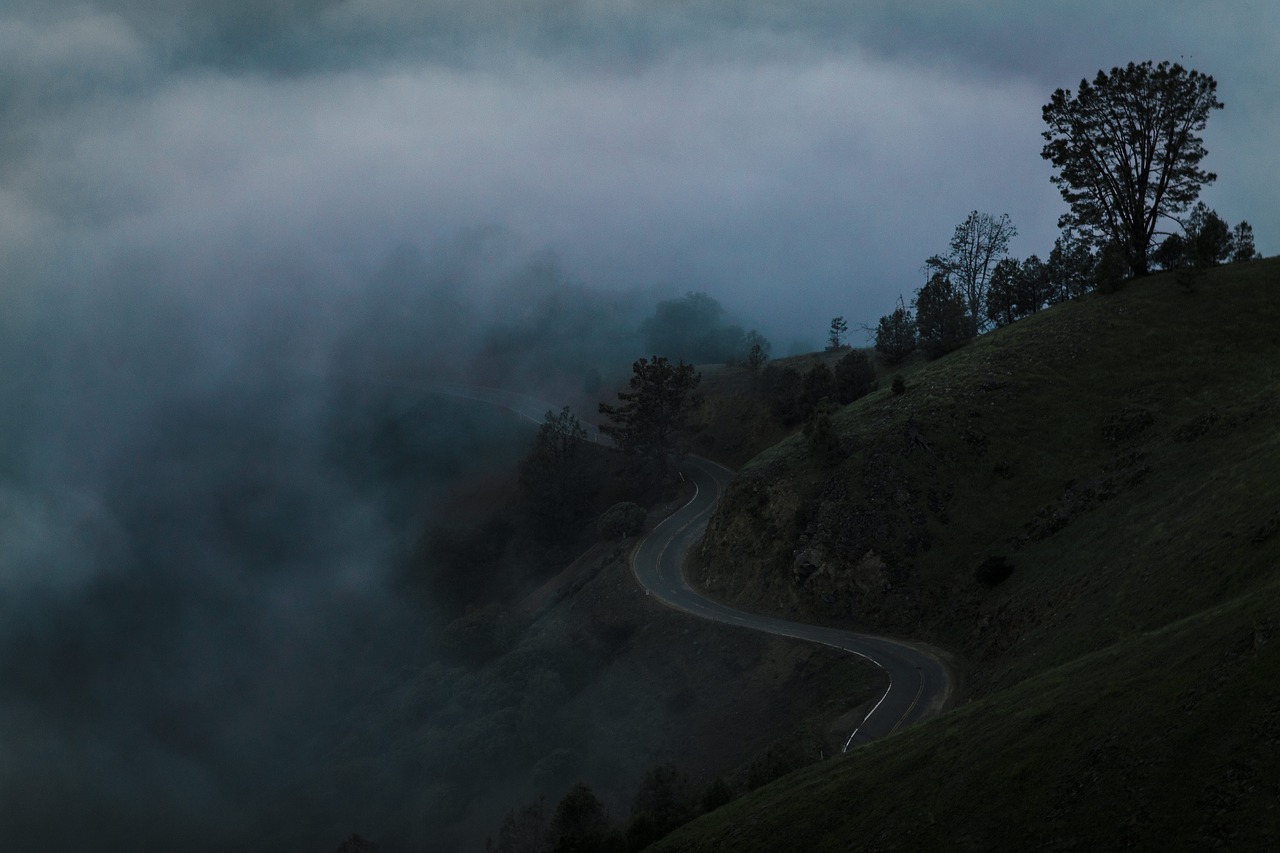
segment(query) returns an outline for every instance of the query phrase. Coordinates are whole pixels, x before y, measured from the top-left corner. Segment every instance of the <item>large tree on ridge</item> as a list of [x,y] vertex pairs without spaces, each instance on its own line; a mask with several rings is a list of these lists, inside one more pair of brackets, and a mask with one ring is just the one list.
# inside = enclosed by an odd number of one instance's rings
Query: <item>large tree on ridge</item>
[[1076,94],[1059,88],[1042,110],[1046,125],[1042,158],[1051,161],[1057,172],[1051,179],[1071,208],[1059,221],[1059,226],[1083,228],[1120,248],[1135,276],[1149,273],[1151,247],[1160,221],[1184,210],[1197,198],[1201,188],[1217,178],[1198,166],[1207,153],[1199,133],[1205,128],[1210,111],[1224,106],[1216,97],[1216,81],[1210,76],[1174,63],[1148,61],[1099,73],[1092,83],[1082,80]]

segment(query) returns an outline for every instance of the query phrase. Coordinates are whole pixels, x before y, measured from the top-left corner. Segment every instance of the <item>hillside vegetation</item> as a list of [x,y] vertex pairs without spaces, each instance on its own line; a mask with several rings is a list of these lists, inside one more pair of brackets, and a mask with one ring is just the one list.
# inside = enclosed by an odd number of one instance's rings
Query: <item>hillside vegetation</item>
[[710,593],[748,607],[922,638],[952,649],[967,675],[960,708],[906,733],[785,778],[696,822],[663,843],[660,849],[1063,849],[1134,844],[1260,846],[1277,825],[1280,656],[1270,639],[1280,613],[1280,432],[1280,262],[1269,259],[1207,271],[1188,291],[1171,276],[1155,276],[1046,311],[977,340],[945,359],[909,368],[905,394],[882,389],[836,413],[839,455],[815,454],[799,432],[749,462],[716,513],[691,572]]

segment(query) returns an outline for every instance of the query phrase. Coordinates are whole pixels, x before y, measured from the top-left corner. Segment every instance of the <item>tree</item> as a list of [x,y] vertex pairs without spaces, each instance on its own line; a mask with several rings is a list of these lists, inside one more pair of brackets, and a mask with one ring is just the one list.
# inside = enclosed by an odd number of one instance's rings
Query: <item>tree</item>
[[852,350],[837,362],[833,370],[835,398],[839,404],[846,405],[866,395],[877,388],[877,382],[875,368],[866,352],[862,350]]
[[1202,269],[1231,261],[1248,260],[1256,257],[1251,226],[1244,220],[1232,229],[1217,213],[1202,202],[1197,202],[1183,222],[1183,234],[1172,233],[1153,251],[1152,260],[1163,270],[1188,269]]
[[546,809],[545,799],[541,799],[512,811],[507,814],[500,828],[496,845],[490,838],[486,844],[486,849],[492,853],[542,853],[545,849],[549,827],[549,821]]
[[800,408],[801,416],[807,418],[821,402],[834,396],[836,392],[835,378],[833,372],[824,364],[820,362],[804,374],[801,386],[800,397]]
[[1113,293],[1119,290],[1125,281],[1133,277],[1133,271],[1129,263],[1129,258],[1123,247],[1114,242],[1107,242],[1098,255],[1093,278],[1095,288],[1104,293]]
[[911,311],[907,309],[900,296],[899,305],[892,313],[880,318],[875,335],[875,348],[889,365],[895,365],[900,363],[917,348],[915,318]]
[[993,271],[986,302],[986,316],[997,327],[1005,326],[1013,322],[1021,316],[1018,310],[1018,282],[1021,270],[1019,262],[1012,258],[1004,258],[997,263]]
[[921,347],[929,358],[936,358],[961,347],[975,336],[976,329],[965,298],[954,286],[946,273],[936,272],[917,294],[916,305],[916,323]]
[[1038,312],[1053,302],[1055,292],[1050,265],[1040,260],[1037,255],[1033,254],[1019,264],[1018,274],[1015,283],[1015,314],[1019,317],[1025,317]]
[[1094,271],[1097,262],[1089,236],[1076,229],[1067,227],[1056,240],[1048,260],[1048,271],[1050,294],[1049,302],[1055,303],[1082,296],[1094,287]]
[[1055,288],[1052,279],[1052,268],[1033,254],[1021,262],[1007,257],[998,262],[992,275],[987,304],[987,316],[997,326],[1003,326],[1041,310],[1054,301]]
[[765,367],[761,373],[759,387],[761,394],[768,400],[773,416],[784,425],[794,425],[803,419],[800,397],[803,378],[799,371],[793,367],[770,364]]
[[627,839],[631,850],[642,850],[692,818],[696,811],[687,776],[673,764],[667,763],[655,767],[647,773],[633,799],[627,833]]
[[995,267],[999,259],[1006,254],[1010,239],[1018,233],[1006,213],[998,217],[974,210],[955,229],[948,254],[944,256],[934,255],[926,261],[926,268],[946,274],[960,294],[964,297],[969,315],[979,330],[987,324],[986,308],[987,294]]
[[681,298],[662,301],[656,306],[654,314],[640,324],[640,333],[649,352],[665,352],[670,357],[686,360],[691,363],[716,363],[727,362],[739,356],[743,349],[744,333],[740,326],[723,324],[724,309],[716,299],[702,292],[690,292]]
[[1262,257],[1255,247],[1252,226],[1246,221],[1242,221],[1235,226],[1232,232],[1232,254],[1230,260],[1234,262],[1253,260]]
[[826,466],[834,465],[839,461],[841,450],[839,437],[834,426],[832,416],[834,407],[829,400],[825,399],[813,409],[810,417],[803,427],[803,433],[808,443],[808,447],[811,457],[820,464]]
[[558,853],[598,853],[602,851],[625,851],[625,843],[610,821],[607,810],[589,787],[581,782],[573,787],[557,805],[551,822],[549,836],[553,844],[552,850]]
[[1120,247],[1134,275],[1149,273],[1151,245],[1160,223],[1186,209],[1216,176],[1198,166],[1207,153],[1199,133],[1205,128],[1210,111],[1224,106],[1216,98],[1216,82],[1212,77],[1175,64],[1146,62],[1099,72],[1092,84],[1083,79],[1075,95],[1064,89],[1056,90],[1041,112],[1047,125],[1041,157],[1052,162],[1057,172],[1051,179],[1071,208],[1058,224],[1083,228]]
[[622,405],[599,404],[599,412],[613,423],[601,426],[601,431],[612,438],[623,452],[643,460],[655,474],[666,476],[677,448],[677,441],[689,411],[697,401],[696,388],[701,378],[692,365],[683,362],[673,365],[664,357],[655,356],[650,360],[642,358],[633,363],[633,375],[629,382],[630,391],[617,393]]
[[842,316],[835,316],[831,321],[828,334],[828,342],[827,351],[835,351],[844,347],[844,337],[848,330],[848,325]]
[[1185,227],[1187,247],[1190,253],[1191,265],[1197,267],[1217,266],[1229,259],[1233,252],[1231,228],[1217,213],[1202,202],[1198,202],[1192,209]]
[[755,329],[746,334],[746,342],[748,346],[747,354],[743,361],[743,367],[751,374],[753,386],[759,383],[760,374],[770,357],[771,345],[769,341]]
[[1152,252],[1152,262],[1161,269],[1167,271],[1179,269],[1187,265],[1189,254],[1187,242],[1182,235],[1175,233],[1167,236]]
[[588,433],[569,407],[565,406],[559,413],[548,411],[534,441],[533,449],[520,463],[519,485],[527,503],[539,521],[538,530],[553,537],[565,532],[579,517],[584,507],[587,489],[582,452]]

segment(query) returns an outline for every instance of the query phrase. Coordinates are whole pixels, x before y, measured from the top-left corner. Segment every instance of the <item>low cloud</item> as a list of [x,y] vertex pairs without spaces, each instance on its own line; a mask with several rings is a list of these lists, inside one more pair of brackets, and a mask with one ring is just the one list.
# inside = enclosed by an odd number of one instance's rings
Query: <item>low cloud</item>
[[[869,324],[920,285],[920,267],[971,209],[1010,214],[1020,233],[1014,253],[1048,252],[1062,205],[1040,156],[1040,108],[1053,89],[1128,60],[1176,58],[1216,76],[1227,108],[1208,129],[1209,166],[1222,176],[1205,197],[1230,221],[1248,218],[1266,252],[1280,223],[1270,133],[1280,109],[1269,77],[1276,31],[1265,1],[1209,10],[1194,4],[999,4],[675,3],[485,4],[388,0],[15,2],[0,13],[0,364],[0,584],[0,737],[2,813],[27,815],[29,828],[79,802],[61,847],[97,826],[127,830],[158,810],[173,819],[156,837],[169,842],[214,813],[233,839],[253,812],[258,758],[329,673],[359,651],[378,675],[417,624],[383,588],[404,539],[402,497],[335,470],[333,419],[377,407],[334,380],[451,374],[571,391],[593,370],[640,356],[633,330],[658,299],[700,290],[716,297],[743,328],[759,327],[782,350],[795,338],[818,346],[831,316]],[[358,620],[391,626],[383,637],[335,628]]]

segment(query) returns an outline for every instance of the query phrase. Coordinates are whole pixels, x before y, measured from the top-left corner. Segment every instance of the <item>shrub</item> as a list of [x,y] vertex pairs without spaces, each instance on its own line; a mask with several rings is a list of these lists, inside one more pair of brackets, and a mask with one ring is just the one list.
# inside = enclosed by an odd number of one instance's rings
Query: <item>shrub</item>
[[987,587],[995,587],[1007,579],[1013,573],[1013,567],[1004,556],[995,555],[987,557],[975,570],[974,577],[977,582]]
[[630,502],[621,502],[611,507],[602,514],[599,521],[599,531],[601,536],[606,539],[615,539],[637,534],[642,531],[646,515],[645,510],[637,504]]
[[892,382],[892,391],[896,396],[904,393],[906,389],[905,381],[901,375],[894,375]]
[[808,442],[810,454],[818,463],[829,466],[839,461],[841,453],[840,441],[832,421],[832,405],[824,400],[815,410],[810,420],[804,424],[803,433]]

